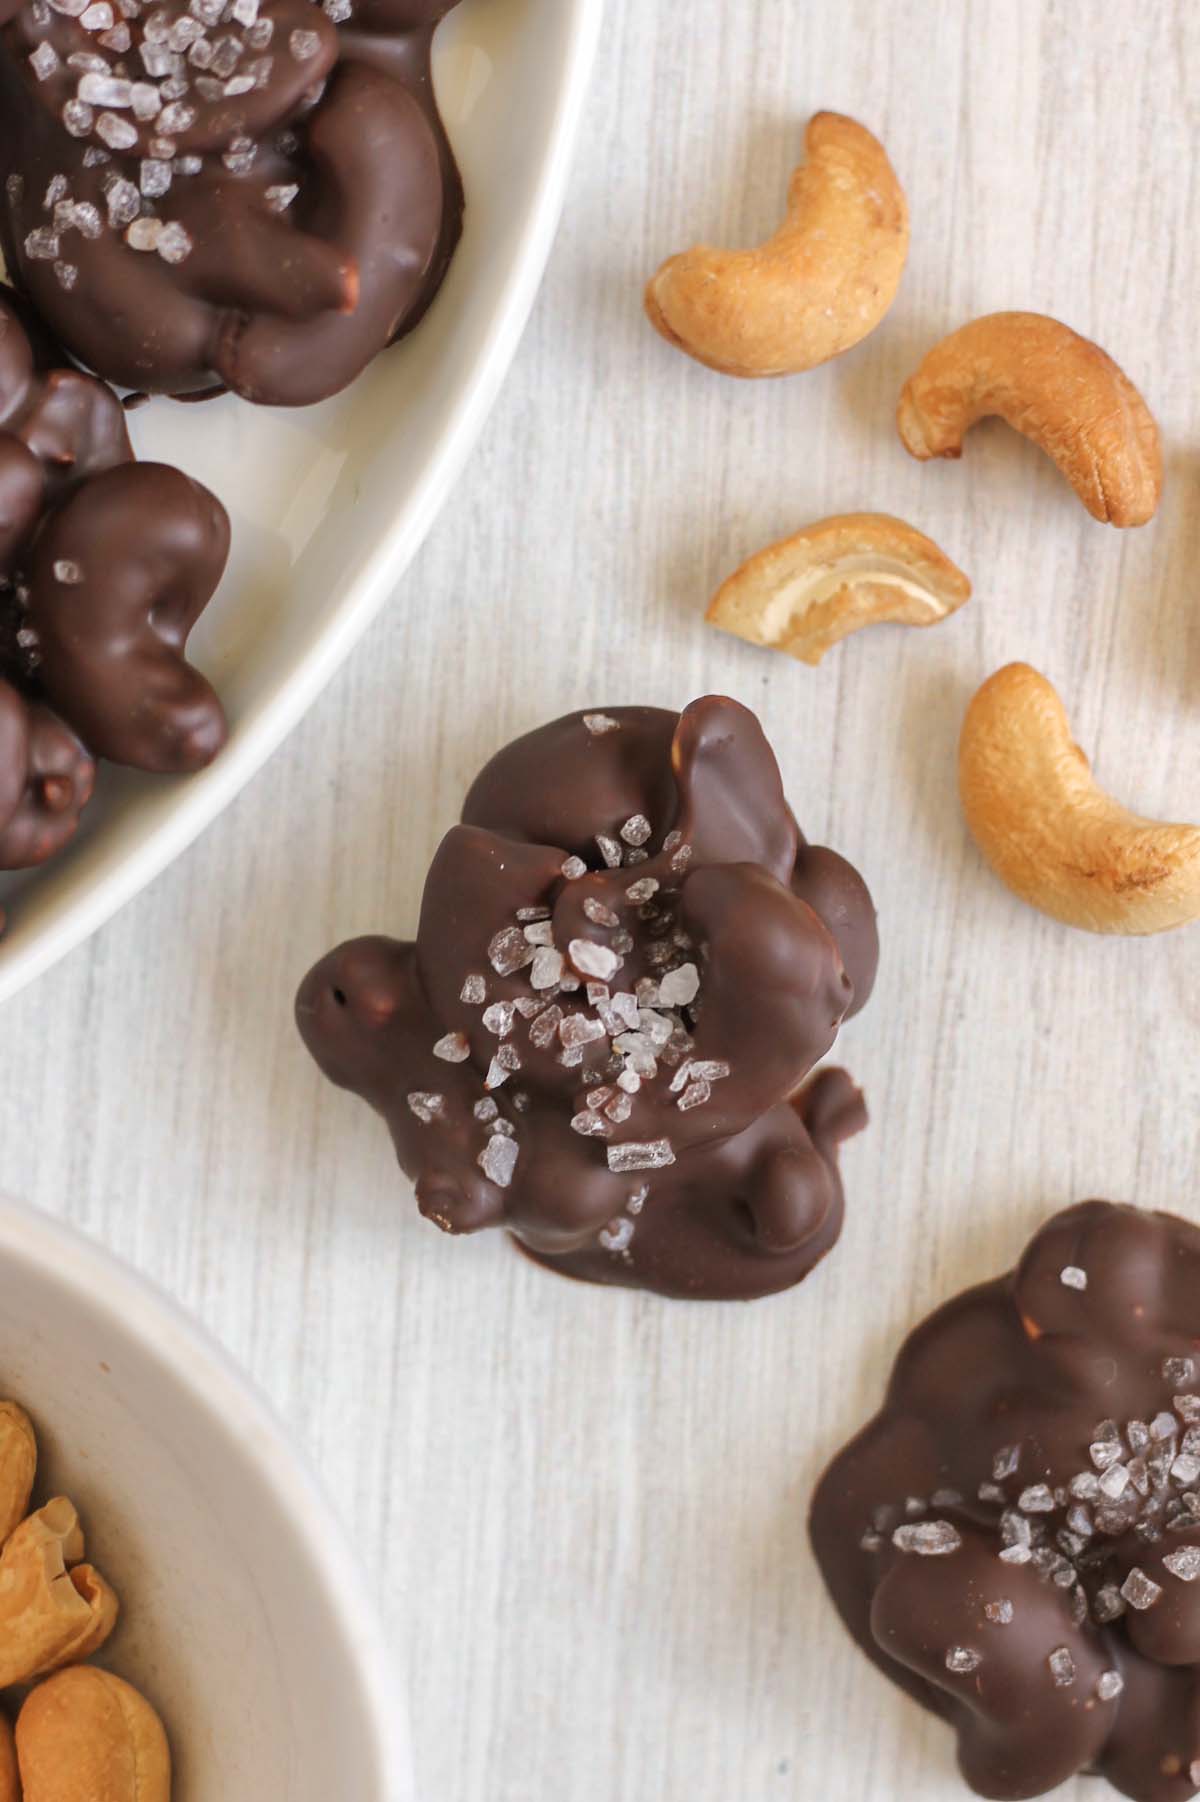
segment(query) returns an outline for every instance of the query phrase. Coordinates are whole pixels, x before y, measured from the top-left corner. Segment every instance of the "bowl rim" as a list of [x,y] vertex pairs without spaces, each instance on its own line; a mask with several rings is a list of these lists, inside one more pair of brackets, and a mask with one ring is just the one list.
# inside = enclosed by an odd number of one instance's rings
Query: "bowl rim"
[[224,812],[295,728],[381,610],[431,528],[476,443],[511,366],[541,284],[560,219],[604,14],[605,0],[554,0],[564,31],[561,77],[546,140],[546,151],[505,281],[497,289],[495,307],[472,375],[448,407],[422,475],[371,550],[335,612],[294,666],[234,729],[221,755],[205,770],[174,783],[175,794],[128,854],[53,905],[46,923],[22,928],[37,902],[33,895],[23,898],[18,919],[0,944],[0,1005],[88,939],[169,866]]
[[263,1393],[220,1342],[167,1291],[73,1226],[0,1192],[0,1261],[35,1268],[48,1282],[64,1288],[137,1344],[141,1355],[187,1392],[196,1405],[218,1422],[273,1503],[294,1528],[310,1561],[309,1577],[339,1628],[347,1666],[358,1684],[372,1736],[370,1755],[379,1776],[378,1802],[412,1802],[416,1795],[406,1699],[396,1663],[370,1592],[366,1570],[351,1545],[347,1529],[310,1460]]

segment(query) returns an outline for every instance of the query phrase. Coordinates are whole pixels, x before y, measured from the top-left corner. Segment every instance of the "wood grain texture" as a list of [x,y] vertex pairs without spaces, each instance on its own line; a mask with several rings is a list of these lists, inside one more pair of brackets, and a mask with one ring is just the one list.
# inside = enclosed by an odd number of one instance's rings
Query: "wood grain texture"
[[[980,863],[955,803],[954,748],[967,696],[1002,661],[1027,658],[1055,682],[1106,786],[1135,809],[1182,819],[1200,811],[1200,552],[1194,328],[1200,25],[1184,6],[1099,5],[1087,30],[1061,0],[855,0],[833,7],[774,0],[614,1],[561,237],[531,328],[478,453],[391,608],[283,751],[203,841],[96,939],[5,1010],[0,1028],[0,1184],[98,1235],[194,1308],[263,1384],[316,1458],[380,1578],[411,1698],[422,1794],[432,1802],[864,1802],[960,1796],[949,1735],[887,1688],[845,1642],[817,1582],[803,1531],[807,1496],[825,1458],[876,1402],[900,1334],[953,1289],[1005,1267],[1049,1210],[1093,1193],[1200,1214],[1200,929],[1139,943],[1075,935],[1014,901]],[[878,994],[839,1047],[870,1097],[873,1127],[846,1152],[847,1231],[832,1259],[798,1292],[745,1308],[688,1306],[561,1283],[518,1258],[499,1236],[452,1245],[418,1219],[374,1119],[318,1079],[290,1029],[291,992],[313,956],[351,932],[412,926],[426,861],[478,763],[512,733],[582,703],[682,702],[715,688],[758,708],[777,747],[802,825],[861,864],[879,903],[885,952]],[[840,362],[789,382],[741,385],[688,364],[644,323],[640,287],[662,256],[698,238],[750,242],[771,230],[811,111],[845,109],[880,132],[908,189],[913,253],[896,307],[878,335]],[[961,465],[911,463],[891,427],[898,389],[928,344],[975,312],[1012,307],[1051,311],[1103,344],[1144,388],[1165,429],[1169,488],[1157,522],[1125,536],[1093,523],[1051,464],[1002,426],[977,428]],[[744,555],[816,516],[863,507],[899,513],[930,533],[976,580],[975,599],[935,632],[880,629],[806,670],[701,626],[709,595]]]

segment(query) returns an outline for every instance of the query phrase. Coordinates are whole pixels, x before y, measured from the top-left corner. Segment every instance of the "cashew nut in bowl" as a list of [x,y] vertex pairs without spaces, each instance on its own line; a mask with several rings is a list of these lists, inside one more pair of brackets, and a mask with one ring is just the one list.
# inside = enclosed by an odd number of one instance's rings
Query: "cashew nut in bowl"
[[156,1712],[136,1689],[111,1673],[91,1667],[76,1667],[60,1673],[34,1689],[21,1708],[16,1727],[16,1744],[25,1802],[127,1802],[168,1802],[171,1785],[171,1760],[166,1735]]
[[1087,758],[1072,739],[1066,712],[1051,683],[1028,665],[1016,662],[997,671],[974,696],[964,721],[959,750],[959,787],[967,823],[983,854],[1001,879],[1025,901],[1067,924],[1095,932],[1143,935],[1181,926],[1200,918],[1200,826],[1153,822],[1128,812],[1095,785]]
[[934,625],[962,606],[971,594],[971,582],[930,539],[905,522],[882,514],[863,513],[831,517],[814,523],[753,556],[720,587],[707,612],[709,622],[749,642],[777,649],[815,667],[835,643],[868,625],[887,622],[923,626]]
[[[4,1401],[0,1403],[0,1544],[6,1541],[25,1516],[33,1486],[37,1464],[37,1444],[31,1420],[16,1402]],[[0,1785],[0,1802],[4,1796]]]
[[75,1508],[65,1497],[56,1497],[21,1523],[9,1537],[0,1554],[0,1688],[23,1682],[95,1653],[113,1631],[118,1611],[117,1596],[92,1567],[83,1563],[84,1539]]
[[848,350],[875,329],[895,298],[908,253],[909,222],[906,198],[882,144],[863,126],[839,113],[815,114],[806,131],[807,160],[791,177],[786,220],[772,238],[757,249],[729,251],[700,246],[666,261],[648,285],[645,302],[649,319],[668,341],[718,372],[744,377],[780,376],[810,369]]
[[918,460],[960,457],[966,431],[981,418],[997,415],[1034,442],[1054,460],[1094,518],[1123,528],[1147,523],[1157,509],[1163,485],[1162,455],[1157,425],[1139,391],[1107,353],[1057,320],[1035,313],[1001,312],[974,320],[935,345],[902,390],[896,419],[904,447]]

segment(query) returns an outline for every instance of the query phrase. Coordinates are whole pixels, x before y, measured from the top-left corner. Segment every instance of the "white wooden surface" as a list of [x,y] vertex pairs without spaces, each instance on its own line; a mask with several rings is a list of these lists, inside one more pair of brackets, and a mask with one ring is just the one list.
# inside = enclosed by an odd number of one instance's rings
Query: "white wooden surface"
[[[256,1375],[320,1463],[370,1565],[405,1667],[427,1802],[859,1802],[959,1795],[947,1733],[897,1697],[845,1643],[816,1580],[803,1529],[807,1496],[824,1459],[874,1404],[900,1333],[950,1291],[1006,1265],[1046,1211],[1096,1192],[1200,1215],[1200,929],[1140,944],[1075,936],[1009,899],[977,860],[955,806],[953,750],[966,697],[1002,661],[1025,656],[1057,682],[1106,783],[1145,811],[1197,818],[1200,778],[1195,209],[1200,27],[1184,6],[1099,0],[1087,23],[1055,0],[739,0],[614,1],[564,228],[531,329],[479,452],[390,611],[283,752],[196,849],[93,942],[5,1010],[0,1027],[0,1184],[93,1232],[188,1303]],[[319,1080],[290,1029],[291,991],[311,959],[342,935],[411,925],[427,859],[477,764],[511,733],[583,702],[682,702],[716,688],[759,708],[776,743],[803,826],[860,862],[880,904],[885,957],[877,997],[840,1046],[871,1100],[873,1128],[847,1151],[848,1222],[840,1247],[803,1289],[747,1308],[680,1305],[557,1282],[494,1237],[452,1245],[418,1219],[374,1119]],[[914,251],[898,304],[878,335],[839,364],[787,383],[737,385],[672,354],[641,320],[640,283],[661,256],[698,236],[751,239],[773,225],[806,117],[820,106],[852,111],[884,136],[911,197]],[[978,429],[960,466],[911,464],[890,425],[898,387],[924,346],[971,314],[1010,305],[1052,311],[1103,343],[1143,385],[1165,429],[1170,488],[1155,525],[1123,536],[1094,524],[1039,454],[997,425]],[[815,673],[716,635],[699,622],[709,591],[747,551],[820,514],[860,506],[897,511],[930,531],[975,577],[977,598],[950,624],[926,634],[883,631],[848,644]]]

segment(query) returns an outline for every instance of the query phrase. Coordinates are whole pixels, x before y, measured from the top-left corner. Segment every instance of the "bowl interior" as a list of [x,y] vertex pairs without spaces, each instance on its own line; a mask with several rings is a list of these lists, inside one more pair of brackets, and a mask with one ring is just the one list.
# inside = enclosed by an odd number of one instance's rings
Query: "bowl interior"
[[295,411],[253,408],[231,397],[188,406],[161,399],[131,415],[130,431],[140,456],[176,463],[215,491],[232,514],[234,548],[226,578],[194,636],[192,653],[223,694],[231,724],[231,742],[209,770],[185,781],[150,779],[106,768],[75,844],[46,870],[0,878],[0,904],[11,908],[12,922],[0,945],[0,1001],[80,941],[183,849],[235,794],[294,725],[380,607],[418,546],[484,421],[520,337],[552,240],[601,14],[603,0],[463,0],[439,27],[433,60],[438,97],[464,178],[468,202],[463,239],[440,296],[415,334],[380,357],[351,390],[320,406]]
[[37,1492],[68,1494],[80,1510],[90,1559],[109,1577],[122,1601],[121,1621],[101,1660],[143,1689],[165,1718],[176,1763],[175,1802],[408,1802],[411,1795],[401,1701],[393,1686],[361,1578],[320,1493],[264,1408],[224,1359],[173,1307],[98,1250],[39,1217],[0,1202],[0,1254],[4,1300],[0,1316],[0,1390],[23,1402],[35,1420],[43,1456]]

